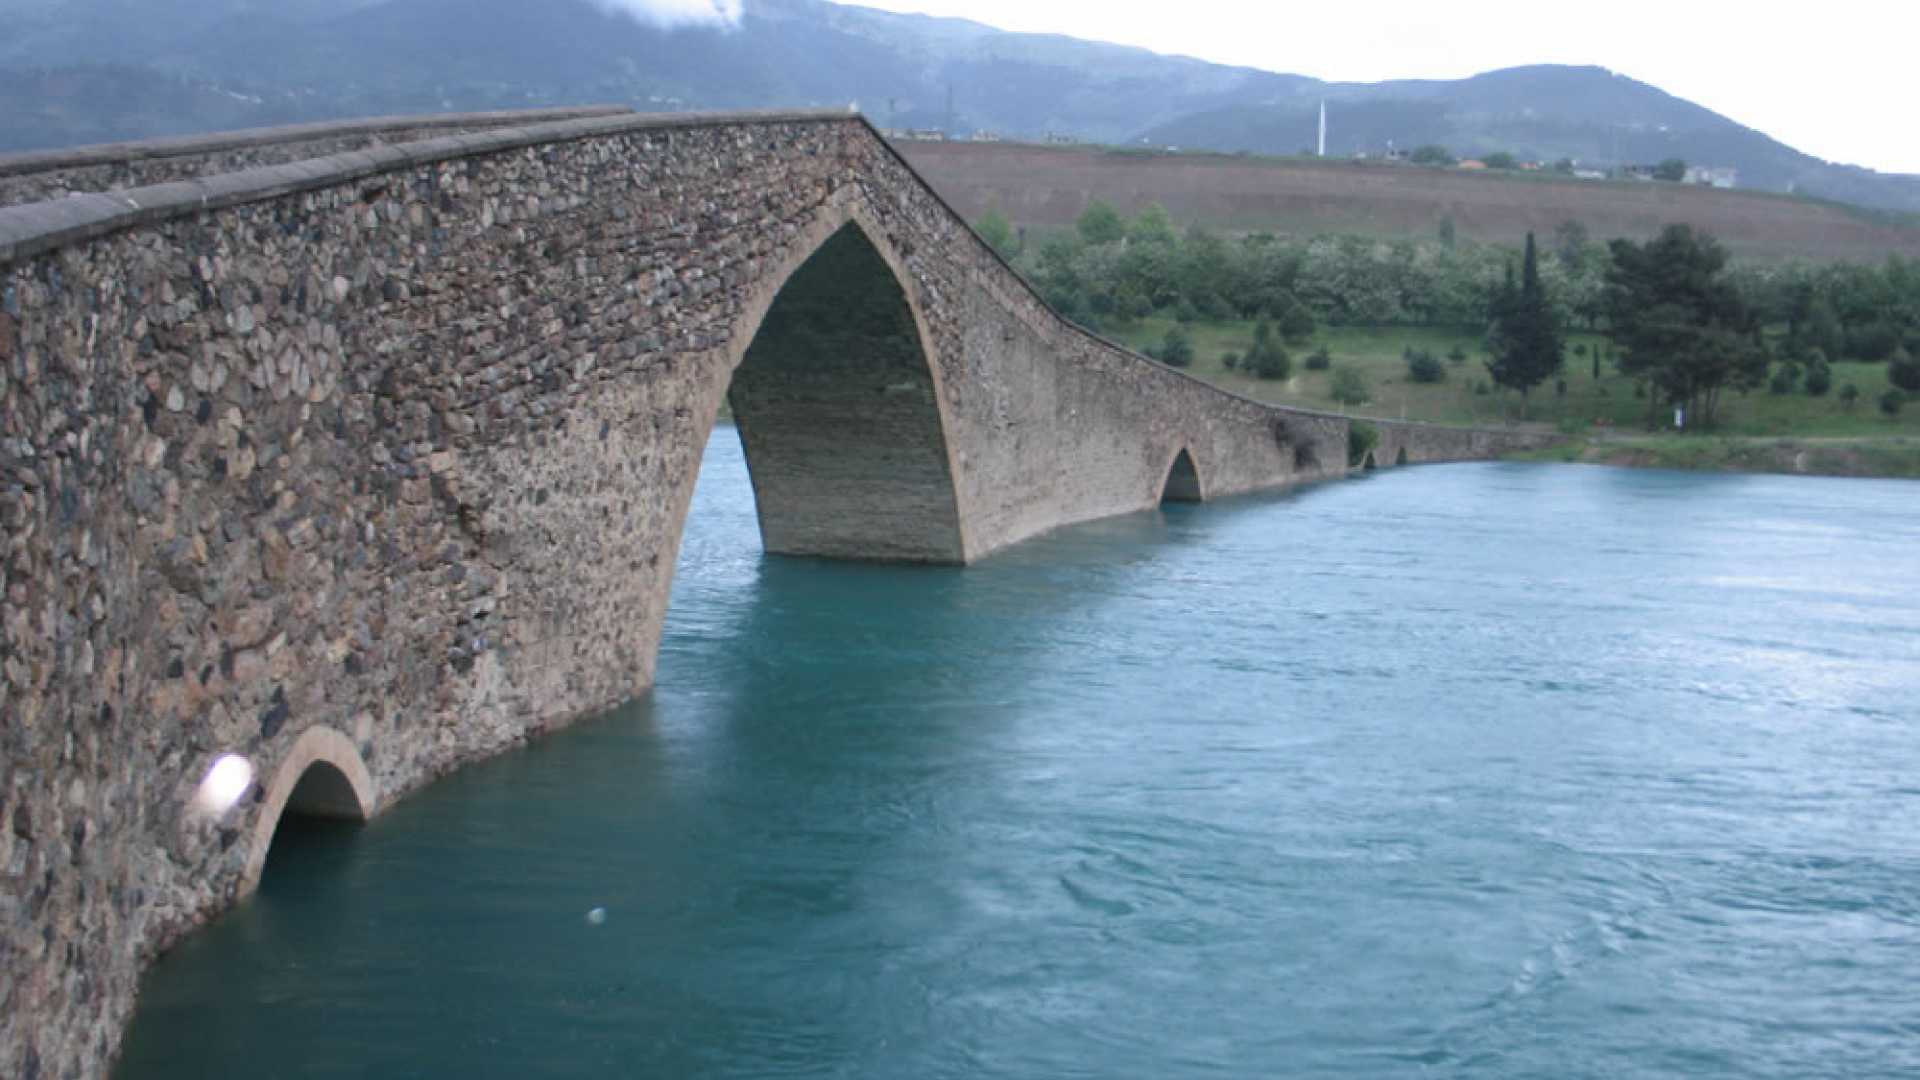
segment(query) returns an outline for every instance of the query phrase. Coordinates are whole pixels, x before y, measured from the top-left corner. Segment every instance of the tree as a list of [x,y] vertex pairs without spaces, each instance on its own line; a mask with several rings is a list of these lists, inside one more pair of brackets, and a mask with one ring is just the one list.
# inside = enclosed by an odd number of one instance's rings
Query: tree
[[1917,359],[1902,345],[1896,346],[1889,361],[1888,372],[1889,381],[1895,386],[1909,394],[1920,393],[1920,359]]
[[1685,160],[1677,158],[1669,158],[1658,164],[1654,170],[1654,178],[1661,181],[1679,182],[1685,179],[1688,166]]
[[1446,377],[1445,366],[1430,350],[1409,348],[1402,355],[1409,368],[1409,377],[1412,382],[1429,384],[1443,382]]
[[1857,386],[1850,382],[1840,388],[1838,396],[1844,410],[1850,412],[1856,405],[1861,394]]
[[1429,144],[1418,147],[1408,157],[1414,164],[1444,166],[1455,164],[1456,159],[1446,147],[1435,144]]
[[1897,389],[1890,389],[1881,396],[1879,403],[1881,411],[1890,419],[1896,419],[1907,400],[1905,394]]
[[1535,238],[1531,232],[1527,234],[1521,278],[1516,287],[1510,274],[1492,303],[1494,325],[1489,336],[1495,347],[1487,366],[1494,383],[1520,391],[1524,403],[1532,388],[1560,372],[1563,361],[1563,338],[1558,319],[1541,282]]
[[1278,328],[1281,336],[1288,344],[1303,345],[1310,339],[1317,329],[1317,324],[1310,310],[1296,299],[1289,297],[1283,311],[1279,313]]
[[1330,395],[1337,402],[1345,405],[1354,406],[1366,403],[1370,398],[1370,390],[1363,374],[1354,367],[1343,365],[1334,370],[1330,386]]
[[1816,348],[1810,355],[1804,381],[1804,388],[1807,395],[1814,397],[1821,397],[1826,395],[1832,387],[1832,374],[1831,367],[1824,354]]
[[1256,325],[1252,347],[1242,360],[1242,368],[1263,380],[1285,380],[1292,375],[1292,358],[1276,338],[1269,323],[1263,320]]
[[1183,327],[1176,325],[1168,329],[1159,350],[1150,355],[1171,367],[1184,368],[1190,365],[1193,359],[1194,352],[1190,337]]
[[1727,253],[1711,236],[1684,225],[1669,225],[1658,237],[1643,244],[1623,239],[1611,242],[1613,264],[1607,273],[1607,304],[1614,340],[1626,350],[1617,362],[1623,374],[1649,383],[1660,392],[1649,397],[1650,409],[1657,410],[1661,401],[1685,406],[1700,427],[1711,427],[1724,389],[1754,389],[1766,379],[1768,359],[1747,309],[1726,276]]
[[1506,151],[1499,151],[1485,156],[1482,161],[1489,169],[1504,170],[1516,170],[1521,166],[1514,154]]
[[1012,259],[1018,254],[1014,231],[1008,219],[996,208],[989,208],[974,225],[975,230],[984,241],[1005,259]]
[[1094,198],[1076,220],[1076,229],[1081,239],[1087,244],[1096,246],[1116,242],[1123,238],[1126,232],[1125,222],[1114,206]]

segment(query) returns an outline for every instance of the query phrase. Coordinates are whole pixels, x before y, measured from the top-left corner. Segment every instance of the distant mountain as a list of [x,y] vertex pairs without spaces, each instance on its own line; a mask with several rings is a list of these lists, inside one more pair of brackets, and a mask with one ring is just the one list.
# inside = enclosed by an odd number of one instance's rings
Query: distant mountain
[[1198,112],[1144,131],[1141,138],[1153,145],[1267,154],[1296,154],[1314,145],[1321,101],[1329,110],[1329,153],[1339,157],[1437,143],[1466,158],[1505,150],[1525,160],[1551,162],[1566,159],[1601,165],[1652,163],[1675,157],[1697,164],[1738,168],[1741,186],[1777,192],[1794,191],[1860,204],[1911,211],[1920,210],[1920,178],[1884,175],[1821,161],[1706,109],[1641,82],[1595,67],[1534,66],[1501,70],[1458,81],[1398,81],[1373,84],[1313,84],[1291,99],[1236,105]]
[[1920,212],[1920,181],[1829,165],[1649,86],[1593,68],[1520,68],[1457,81],[1336,84],[1059,36],[1005,33],[970,21],[897,14],[812,0],[747,0],[739,25],[658,28],[585,0],[0,0],[0,151],[348,115],[608,102],[649,110],[857,104],[881,126],[987,131],[1015,138],[1064,133],[1084,140],[1290,154],[1311,145],[1319,101],[1331,103],[1336,151],[1436,141],[1470,154],[1504,148],[1525,156],[1611,163],[1671,157],[1739,168],[1744,184]]

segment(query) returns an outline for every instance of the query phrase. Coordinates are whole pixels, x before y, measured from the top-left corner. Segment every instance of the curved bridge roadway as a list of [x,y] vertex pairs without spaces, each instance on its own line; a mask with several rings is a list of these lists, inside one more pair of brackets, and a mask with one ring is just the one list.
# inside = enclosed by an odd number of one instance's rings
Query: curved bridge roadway
[[[1229,395],[1080,331],[1049,311],[860,118],[839,113],[653,117],[589,111],[364,121],[1,159],[0,286],[0,716],[0,928],[0,1076],[91,1075],[110,1061],[146,958],[253,887],[282,811],[364,817],[442,772],[643,692],[649,685],[681,528],[707,436],[724,400],[739,422],[769,552],[961,564],[1068,522],[1344,475],[1348,420],[1274,408]],[[1491,456],[1526,437],[1381,422],[1381,464]]]

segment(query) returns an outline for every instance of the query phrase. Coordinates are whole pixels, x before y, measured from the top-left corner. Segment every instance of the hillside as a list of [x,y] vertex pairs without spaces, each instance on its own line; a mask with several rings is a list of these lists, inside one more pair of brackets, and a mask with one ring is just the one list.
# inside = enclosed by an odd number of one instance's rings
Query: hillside
[[1517,245],[1530,230],[1545,236],[1567,220],[1580,221],[1595,238],[1651,236],[1667,223],[1686,222],[1713,232],[1739,257],[1879,260],[1892,253],[1920,257],[1920,226],[1890,224],[1879,215],[1810,200],[1663,183],[1561,180],[1537,175],[1507,176],[1398,165],[1263,159],[1207,154],[1151,154],[1068,147],[907,141],[896,144],[901,153],[962,214],[974,220],[992,206],[1018,225],[1043,228],[1067,226],[1096,197],[1130,213],[1157,201],[1180,223],[1201,222],[1220,229],[1313,235],[1332,231],[1379,235],[1433,234],[1450,218],[1460,238]]
[[590,0],[0,0],[0,151],[338,116],[589,103],[626,104],[644,110],[858,105],[880,125],[1030,138],[1059,133],[1090,142],[1293,154],[1311,143],[1319,101],[1332,103],[1336,152],[1440,142],[1469,153],[1503,149],[1541,158],[1573,157],[1599,164],[1679,158],[1739,168],[1745,186],[1805,193],[1889,209],[1920,211],[1920,181],[1823,163],[1705,109],[1598,68],[1528,67],[1457,80],[1339,84],[1059,36],[1009,33],[964,20],[903,15],[815,0],[746,0],[738,24],[663,27],[617,14]]

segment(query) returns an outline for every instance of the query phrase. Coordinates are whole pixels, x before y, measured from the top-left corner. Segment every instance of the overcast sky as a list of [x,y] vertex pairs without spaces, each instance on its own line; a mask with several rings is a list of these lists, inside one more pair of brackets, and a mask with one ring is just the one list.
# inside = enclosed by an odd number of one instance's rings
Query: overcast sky
[[1314,4],[1273,0],[1194,0],[1149,4],[1087,0],[864,0],[863,6],[970,18],[1002,29],[1057,33],[1342,82],[1424,77],[1455,78],[1503,67],[1537,63],[1597,64],[1659,87],[1821,158],[1895,172],[1920,173],[1920,36],[1920,0],[1789,2],[1706,0],[1616,0],[1579,4],[1540,0],[1348,0]]

